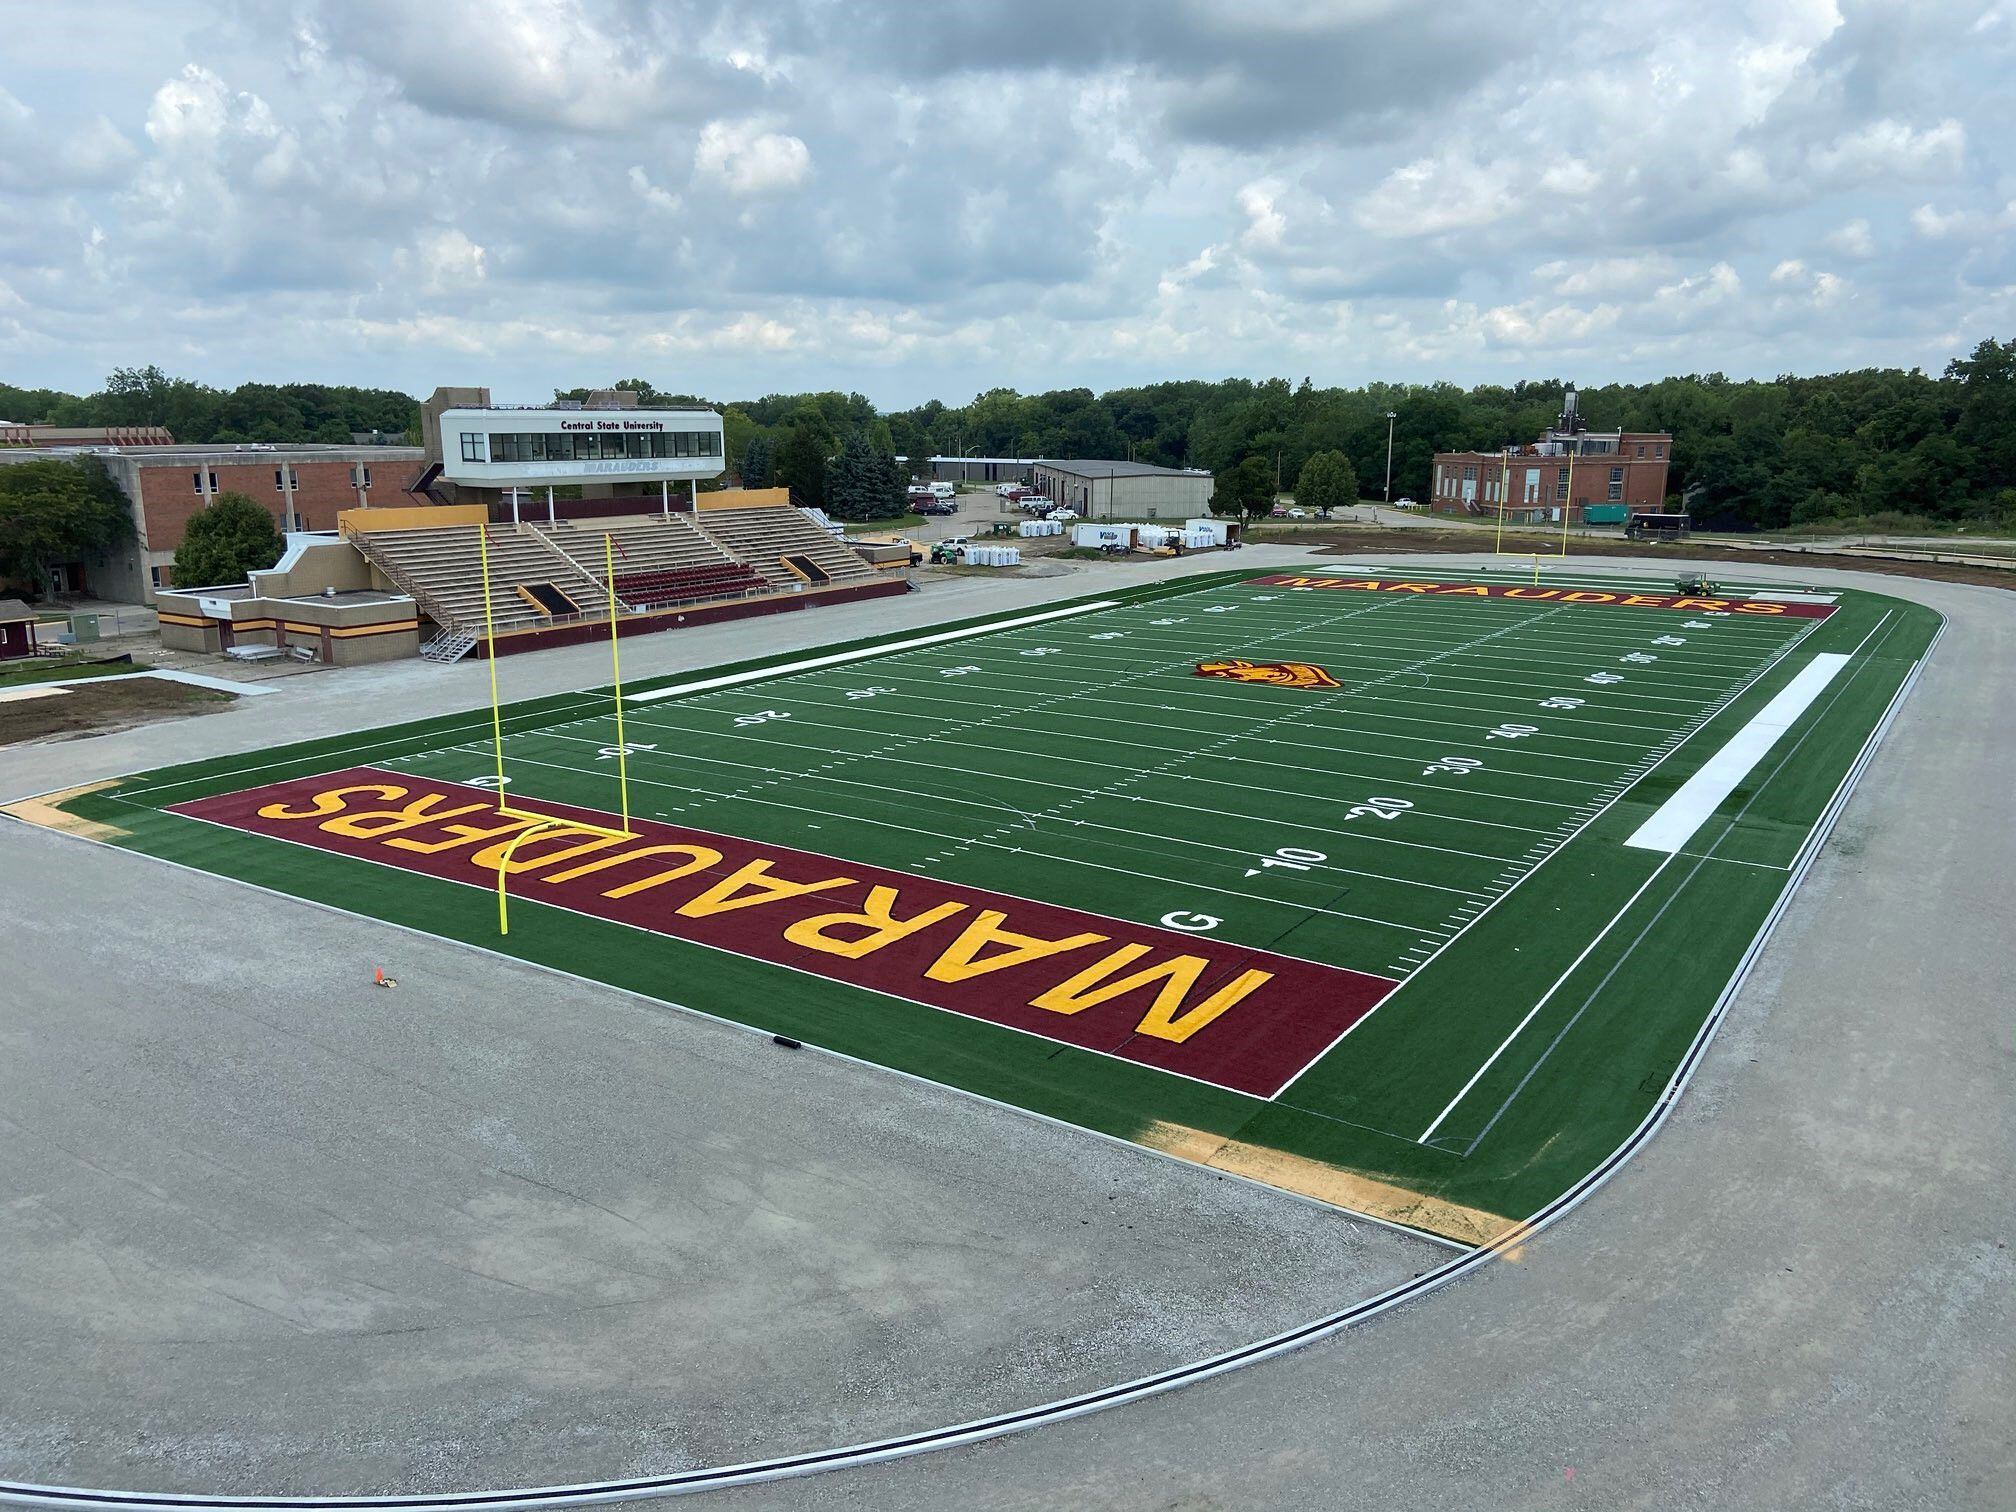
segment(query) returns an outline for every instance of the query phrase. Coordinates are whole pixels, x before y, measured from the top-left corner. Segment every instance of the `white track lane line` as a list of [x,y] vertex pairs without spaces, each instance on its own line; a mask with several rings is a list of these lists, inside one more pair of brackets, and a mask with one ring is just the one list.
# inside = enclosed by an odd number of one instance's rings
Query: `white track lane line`
[[1513,1043],[1541,1010],[1623,918],[1674,858],[1669,854],[1659,862],[1651,874],[1528,1011],[1494,1051],[1478,1068],[1417,1139],[1416,1144],[1427,1144],[1436,1131],[1491,1067]]

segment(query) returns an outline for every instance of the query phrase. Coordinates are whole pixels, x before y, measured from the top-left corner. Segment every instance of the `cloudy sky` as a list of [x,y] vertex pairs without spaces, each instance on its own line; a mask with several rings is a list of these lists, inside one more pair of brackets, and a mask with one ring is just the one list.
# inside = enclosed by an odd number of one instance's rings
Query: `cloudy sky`
[[89,390],[115,365],[150,363],[217,384],[314,378],[428,390],[437,383],[489,383],[502,399],[632,375],[717,397],[809,388],[859,389],[887,407],[1009,384],[1025,390],[1229,374],[1477,382],[1552,375],[1592,382],[1717,369],[1739,375],[1943,362],[1985,336],[2016,337],[2016,4],[2009,0],[1547,0],[942,0],[209,0],[0,0],[0,381]]

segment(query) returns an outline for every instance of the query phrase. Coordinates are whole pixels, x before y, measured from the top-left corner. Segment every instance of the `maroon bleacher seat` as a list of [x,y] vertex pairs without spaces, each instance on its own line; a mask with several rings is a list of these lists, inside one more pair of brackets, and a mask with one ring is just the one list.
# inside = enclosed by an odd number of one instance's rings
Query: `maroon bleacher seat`
[[716,563],[684,567],[618,574],[614,580],[615,592],[625,602],[637,607],[657,607],[672,603],[762,588],[766,585],[761,576],[743,563]]

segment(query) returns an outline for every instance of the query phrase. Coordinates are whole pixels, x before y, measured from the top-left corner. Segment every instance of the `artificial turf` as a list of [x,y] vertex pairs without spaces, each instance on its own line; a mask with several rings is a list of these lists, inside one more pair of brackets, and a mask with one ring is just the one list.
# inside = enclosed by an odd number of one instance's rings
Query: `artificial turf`
[[[631,810],[636,817],[876,869],[923,902],[934,887],[1039,903],[1155,931],[1225,952],[1267,952],[1382,979],[1383,1001],[1269,1099],[878,991],[540,903],[532,882],[516,885],[508,938],[489,892],[189,819],[168,806],[348,767],[459,785],[495,771],[488,710],[140,775],[62,805],[148,853],[531,960],[928,1078],[1111,1135],[1163,1144],[1171,1127],[1318,1162],[1493,1215],[1531,1214],[1600,1163],[1644,1119],[1793,876],[1809,834],[1938,627],[1931,611],[1869,593],[1841,593],[1823,620],[1564,600],[1582,581],[1559,571],[1553,598],[1453,597],[1390,590],[1299,588],[1232,572],[1086,601],[1083,612],[843,662],[679,693],[763,662],[631,689],[623,724]],[[505,706],[499,718],[511,801],[617,811],[614,708],[607,689]],[[1840,675],[1676,856],[1620,843],[1818,652],[1853,653]],[[1320,668],[1332,686],[1299,687],[1198,676],[1199,662],[1242,661]],[[1237,1039],[1237,1006],[1199,1034]],[[1429,581],[1513,584],[1494,574],[1435,574]]]

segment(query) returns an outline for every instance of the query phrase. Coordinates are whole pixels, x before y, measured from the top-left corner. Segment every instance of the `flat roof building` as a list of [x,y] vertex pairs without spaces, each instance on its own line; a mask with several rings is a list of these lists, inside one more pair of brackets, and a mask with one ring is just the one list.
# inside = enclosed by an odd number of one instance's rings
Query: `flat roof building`
[[689,505],[700,481],[719,477],[725,468],[723,418],[713,408],[638,408],[630,391],[601,391],[584,403],[564,401],[546,405],[493,404],[488,389],[439,388],[422,406],[423,447],[429,473],[419,485],[455,502],[503,502],[539,510],[559,487],[578,488],[582,498],[636,497],[676,508],[673,484]]
[[107,552],[52,565],[50,580],[37,588],[50,596],[85,595],[121,602],[154,603],[156,590],[172,585],[173,557],[191,517],[226,491],[240,493],[267,509],[281,533],[335,530],[339,511],[369,505],[375,496],[407,504],[404,491],[418,473],[423,454],[420,448],[381,446],[216,444],[64,447],[0,447],[0,465],[37,460],[74,460],[87,456],[102,464],[127,500],[134,531],[131,539]]
[[1568,524],[1588,523],[1590,509],[1655,510],[1664,506],[1673,436],[1665,432],[1591,431],[1578,412],[1577,393],[1570,389],[1555,423],[1530,444],[1493,451],[1440,452],[1434,456],[1428,505],[1431,512],[1532,521],[1561,521],[1566,510]]
[[1175,469],[1134,462],[1088,459],[1036,459],[1029,464],[1035,491],[1090,519],[1188,519],[1206,514],[1214,485],[1211,473],[1190,469]]

